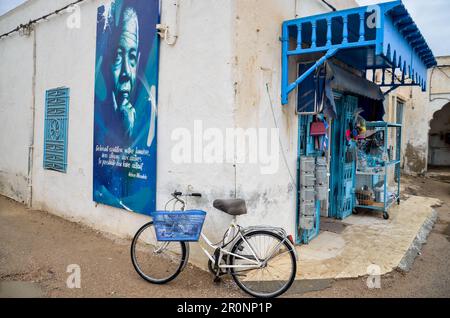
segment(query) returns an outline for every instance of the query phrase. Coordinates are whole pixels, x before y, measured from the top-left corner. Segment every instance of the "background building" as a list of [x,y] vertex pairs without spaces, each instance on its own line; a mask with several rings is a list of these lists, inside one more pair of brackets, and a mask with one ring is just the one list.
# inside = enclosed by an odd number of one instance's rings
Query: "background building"
[[438,65],[429,71],[429,86],[427,92],[423,93],[415,89],[409,90],[406,94],[408,102],[405,111],[406,136],[410,136],[405,143],[405,163],[404,167],[406,172],[417,174],[422,174],[427,171],[429,166],[442,167],[450,167],[450,156],[448,135],[450,131],[449,123],[450,117],[450,57],[437,57]]

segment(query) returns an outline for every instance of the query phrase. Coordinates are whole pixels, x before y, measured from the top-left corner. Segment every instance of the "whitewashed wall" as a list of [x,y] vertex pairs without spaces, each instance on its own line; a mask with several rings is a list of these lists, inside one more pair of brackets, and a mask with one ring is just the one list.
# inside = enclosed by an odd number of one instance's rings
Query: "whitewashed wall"
[[[230,218],[212,208],[212,199],[234,197],[235,186],[238,196],[248,200],[249,214],[238,220],[245,225],[270,224],[284,227],[292,234],[295,229],[295,186],[290,182],[289,170],[296,178],[297,120],[294,110],[295,97],[291,97],[289,106],[280,107],[281,49],[280,37],[282,21],[296,17],[330,11],[318,0],[292,0],[272,1],[238,0],[232,1],[210,0],[181,0],[178,21],[179,38],[175,46],[161,43],[160,60],[158,143],[158,208],[163,208],[170,192],[176,189],[203,192],[204,198],[190,202],[192,207],[206,209],[209,213],[205,229],[214,241],[219,239]],[[96,9],[104,1],[87,1],[81,5],[81,29],[67,28],[68,13],[51,18],[35,26],[34,31],[29,37],[16,34],[0,41],[0,61],[2,68],[0,79],[0,147],[9,150],[9,157],[2,150],[0,158],[0,193],[24,202],[30,198],[27,186],[28,148],[31,144],[33,95],[35,110],[34,150],[32,175],[33,185],[32,200],[33,208],[45,210],[71,220],[80,221],[94,228],[124,237],[133,235],[140,226],[148,221],[148,217],[93,203],[92,198],[92,178],[93,118],[96,27]],[[172,130],[182,127],[193,130],[194,120],[202,120],[205,128],[218,128],[224,131],[228,128],[274,128],[274,122],[265,84],[274,103],[275,118],[279,125],[287,166],[280,154],[279,169],[275,175],[262,175],[258,166],[245,164],[234,167],[232,163],[208,165],[196,163],[176,166],[171,160]],[[45,90],[65,85],[71,89],[68,142],[68,174],[42,170]],[[72,0],[33,0],[0,18],[0,33],[68,4]],[[173,24],[174,8],[172,0],[162,0],[162,23]],[[36,41],[36,84],[33,92],[32,86],[34,36]],[[338,8],[357,5],[352,1],[334,1]],[[195,248],[192,261],[202,264],[204,260]],[[16,140],[4,137],[16,131]]]
[[21,37],[17,34],[6,40],[0,40],[0,138],[0,193],[24,203],[28,203],[30,191],[28,187],[29,171],[29,164],[28,160],[32,136],[32,113],[31,109],[33,102],[32,78],[33,68],[33,43],[32,39]]
[[[1,63],[2,68],[0,97],[1,121],[0,145],[5,149],[0,158],[0,193],[20,201],[29,200],[27,185],[28,149],[30,145],[32,96],[36,96],[35,109],[35,151],[33,159],[33,208],[46,210],[74,221],[80,221],[94,228],[121,236],[132,236],[141,225],[148,221],[148,217],[101,205],[96,205],[92,200],[92,181],[93,117],[96,28],[96,11],[103,1],[88,1],[81,5],[81,28],[67,28],[68,13],[51,18],[35,26],[31,36],[21,36],[17,33],[0,41]],[[224,1],[182,1],[179,13],[179,40],[175,46],[161,45],[160,70],[158,150],[158,207],[162,208],[170,192],[176,189],[185,191],[189,189],[205,193],[205,198],[196,201],[194,206],[211,211],[205,231],[217,240],[229,219],[211,208],[211,199],[219,197],[230,197],[230,192],[234,187],[234,169],[232,165],[206,166],[200,164],[184,165],[174,165],[170,158],[172,146],[171,135],[173,129],[183,127],[190,129],[196,120],[203,120],[206,126],[222,128],[233,127],[232,108],[233,104],[232,55],[232,35],[231,3]],[[68,174],[42,170],[45,90],[66,85],[71,89],[68,141]],[[64,6],[72,1],[54,1],[34,0],[20,7],[0,19],[0,32],[5,32],[20,24]],[[173,18],[173,1],[162,1],[162,23]],[[36,37],[36,88],[32,90],[33,48],[34,37]],[[17,135],[14,141],[11,136],[15,130]]]
[[[234,73],[236,85],[234,109],[235,126],[249,128],[275,128],[277,123],[279,130],[281,143],[278,147],[279,156],[278,169],[275,174],[262,175],[259,166],[247,164],[237,166],[237,173],[238,195],[247,200],[250,214],[241,220],[244,225],[264,224],[282,227],[295,237],[296,229],[296,185],[298,134],[298,118],[295,113],[296,91],[290,94],[288,106],[281,106],[281,91],[281,26],[283,21],[299,17],[329,12],[330,8],[325,5],[320,1],[312,0],[300,0],[294,1],[288,0],[270,1],[246,0],[235,2],[235,34],[234,51],[236,57],[234,63]],[[358,6],[353,0],[347,1],[329,1],[339,9]],[[295,81],[296,67],[291,61],[290,82]]]

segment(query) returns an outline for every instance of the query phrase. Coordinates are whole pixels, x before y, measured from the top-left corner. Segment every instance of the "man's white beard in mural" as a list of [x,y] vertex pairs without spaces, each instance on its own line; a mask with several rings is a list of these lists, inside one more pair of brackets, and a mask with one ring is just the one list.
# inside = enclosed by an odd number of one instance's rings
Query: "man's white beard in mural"
[[136,111],[133,106],[129,103],[126,105],[119,106],[116,99],[114,92],[112,95],[113,101],[114,110],[120,114],[121,119],[123,128],[125,129],[125,134],[130,138],[133,134],[136,116]]

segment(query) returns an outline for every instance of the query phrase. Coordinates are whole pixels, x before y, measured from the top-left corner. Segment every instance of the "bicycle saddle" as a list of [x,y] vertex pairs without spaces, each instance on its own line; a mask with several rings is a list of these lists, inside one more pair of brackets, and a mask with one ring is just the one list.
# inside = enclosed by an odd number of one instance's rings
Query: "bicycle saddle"
[[240,199],[228,199],[226,200],[215,200],[213,204],[214,207],[219,210],[233,216],[243,215],[247,214],[246,202],[244,200]]

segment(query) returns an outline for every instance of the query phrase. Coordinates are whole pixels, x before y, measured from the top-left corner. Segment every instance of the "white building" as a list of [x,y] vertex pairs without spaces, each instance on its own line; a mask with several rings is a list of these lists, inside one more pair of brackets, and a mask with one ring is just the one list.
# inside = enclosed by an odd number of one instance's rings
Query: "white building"
[[[231,217],[212,208],[212,200],[219,198],[240,197],[247,200],[249,214],[238,219],[242,225],[266,224],[282,227],[294,235],[297,225],[297,191],[295,183],[298,155],[298,119],[295,113],[297,100],[291,97],[287,106],[281,106],[281,27],[284,21],[300,17],[330,12],[331,8],[321,0],[233,0],[229,1],[209,0],[161,0],[161,23],[169,26],[171,36],[177,36],[175,44],[171,45],[161,40],[159,70],[158,113],[157,207],[161,210],[173,190],[202,192],[202,199],[190,201],[192,207],[204,209],[209,213],[205,228],[207,235],[219,240]],[[0,148],[0,194],[27,204],[34,209],[42,209],[71,220],[81,222],[99,230],[126,237],[133,235],[148,217],[95,203],[92,199],[93,161],[93,142],[96,30],[97,7],[107,2],[99,0],[81,1],[77,9],[65,11],[0,38]],[[186,128],[193,132],[196,121],[202,121],[203,129],[218,128],[224,132],[229,128],[279,128],[280,136],[278,168],[274,174],[263,174],[258,164],[229,162],[214,164],[177,164],[170,160],[175,142],[172,138],[173,130]],[[70,88],[67,173],[43,169],[44,142],[45,94],[47,90],[63,86]],[[72,0],[31,0],[0,17],[0,35],[71,4]],[[357,7],[354,0],[326,1],[339,9]]]

